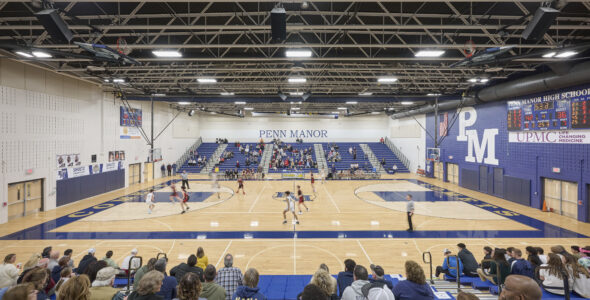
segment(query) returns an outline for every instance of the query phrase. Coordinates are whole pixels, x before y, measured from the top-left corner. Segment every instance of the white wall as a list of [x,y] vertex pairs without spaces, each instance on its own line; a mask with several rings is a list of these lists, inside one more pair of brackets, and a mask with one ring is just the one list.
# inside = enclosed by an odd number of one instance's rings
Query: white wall
[[388,136],[392,141],[411,162],[409,168],[411,172],[416,172],[418,166],[425,167],[425,160],[426,134],[418,122],[424,127],[426,127],[426,117],[424,114],[415,116],[415,119],[411,117],[409,118],[398,119],[394,120],[390,119]]
[[342,117],[338,119],[305,118],[253,117],[237,118],[214,115],[199,114],[199,129],[204,141],[210,142],[221,136],[231,141],[254,142],[259,140],[262,132],[264,140],[270,140],[265,130],[282,130],[287,135],[282,140],[294,143],[296,137],[292,137],[291,132],[313,130],[317,130],[324,133],[315,137],[303,137],[304,142],[327,142],[331,141],[370,142],[375,142],[388,134],[388,119],[385,115],[350,117]]
[[[119,107],[123,104],[118,100],[114,100],[112,94],[104,94],[99,86],[7,59],[0,59],[0,171],[2,176],[0,183],[0,203],[7,203],[7,185],[11,183],[43,178],[45,183],[44,188],[44,210],[55,209],[56,155],[80,153],[82,165],[91,164],[91,155],[96,153],[98,163],[104,163],[108,158],[108,151],[124,150],[127,156],[125,164],[143,162],[147,159],[149,147],[144,139],[119,139]],[[190,118],[185,114],[181,114],[172,125],[165,130],[155,143],[155,147],[161,147],[165,163],[173,162],[199,137],[197,116]],[[155,136],[174,117],[175,112],[165,104],[156,104],[154,110]],[[150,102],[131,102],[131,107],[143,109],[143,127],[148,136],[150,132],[151,112]],[[7,222],[7,208],[0,204],[0,223]],[[159,165],[155,165],[155,175],[159,177]],[[33,169],[32,175],[24,173],[26,169]]]

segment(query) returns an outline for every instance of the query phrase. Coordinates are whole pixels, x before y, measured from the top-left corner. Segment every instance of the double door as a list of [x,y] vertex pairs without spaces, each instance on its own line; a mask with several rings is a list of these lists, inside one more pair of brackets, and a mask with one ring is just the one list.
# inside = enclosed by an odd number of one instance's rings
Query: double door
[[578,184],[575,182],[564,181],[548,178],[544,178],[543,185],[544,183],[544,200],[549,210],[555,213],[572,218],[577,219],[578,215]]
[[137,163],[135,164],[129,164],[129,185],[135,184],[137,183],[141,183],[141,163]]
[[9,220],[37,213],[43,209],[43,179],[38,179],[36,180],[8,184],[8,218]]

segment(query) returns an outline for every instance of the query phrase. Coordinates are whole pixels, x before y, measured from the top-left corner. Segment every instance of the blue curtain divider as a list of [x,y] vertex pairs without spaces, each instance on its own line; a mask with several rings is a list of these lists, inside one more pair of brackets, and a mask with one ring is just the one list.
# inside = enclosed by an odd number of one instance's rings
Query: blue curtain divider
[[79,177],[56,181],[56,205],[57,207],[114,190],[125,187],[125,169]]

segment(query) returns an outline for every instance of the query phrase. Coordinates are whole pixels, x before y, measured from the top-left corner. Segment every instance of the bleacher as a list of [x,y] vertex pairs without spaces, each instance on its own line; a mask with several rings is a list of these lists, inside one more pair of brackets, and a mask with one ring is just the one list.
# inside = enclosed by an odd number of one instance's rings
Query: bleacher
[[[224,162],[219,164],[219,169],[221,173],[227,170],[232,170],[236,168],[236,162],[239,161],[240,165],[240,171],[247,169],[252,169],[256,170],[261,158],[261,154],[258,158],[258,163],[246,166],[246,161],[247,155],[240,152],[238,147],[235,146],[234,143],[229,143],[225,151],[233,152],[233,157],[225,160]],[[258,151],[256,148],[257,143],[243,143],[242,147],[250,146],[250,151]]]
[[[337,162],[326,161],[329,169],[331,169],[334,163],[337,171],[344,170],[349,170],[351,164],[358,164],[360,169],[363,169],[365,162],[367,163],[369,170],[373,170],[373,167],[368,158],[365,158],[364,152],[362,150],[359,143],[323,143],[322,145],[324,149],[325,154],[328,155],[331,149],[329,145],[335,144],[339,147],[338,151],[340,154],[341,160]],[[357,153],[356,161],[353,157],[348,151],[349,147],[356,147]],[[327,160],[327,155],[325,159]]]
[[[295,151],[295,148],[301,152],[304,150],[302,149],[307,149],[311,148],[312,161],[313,160],[314,162],[318,162],[317,161],[314,149],[314,143],[286,143],[291,145]],[[308,171],[318,172],[318,168],[305,168],[305,163],[302,168],[298,166],[297,165],[297,170],[301,171],[310,172]],[[269,173],[280,173],[287,169],[280,169],[280,168],[275,171],[274,168],[269,168]],[[289,152],[286,152],[287,156],[293,158],[293,153]]]
[[[218,147],[220,145],[216,143],[202,143],[197,150],[198,154],[201,156],[205,155],[207,159],[208,160]],[[188,160],[184,162],[184,163],[179,170],[179,172],[183,172],[185,170],[189,173],[199,173],[201,170],[205,165],[204,163],[202,166],[194,165],[196,166],[189,166],[188,164]]]
[[367,143],[367,144],[371,150],[380,162],[384,157],[387,163],[383,166],[385,170],[390,170],[394,164],[397,166],[397,173],[409,173],[408,169],[394,153],[385,144],[377,143]]

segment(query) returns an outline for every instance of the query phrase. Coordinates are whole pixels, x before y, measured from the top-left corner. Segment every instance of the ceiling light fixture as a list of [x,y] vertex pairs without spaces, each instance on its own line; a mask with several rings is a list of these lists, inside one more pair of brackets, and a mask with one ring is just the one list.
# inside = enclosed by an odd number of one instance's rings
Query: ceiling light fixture
[[546,58],[551,58],[553,57],[558,53],[554,52],[550,52],[545,54],[541,57]]
[[290,94],[290,96],[302,96],[303,94],[303,92],[292,92],[288,94]]
[[107,83],[111,81],[107,78],[106,78],[102,80]]
[[472,83],[475,83],[479,80],[476,78],[472,78],[468,80],[468,81]]
[[341,110],[347,110],[347,108],[345,107],[339,107],[336,109]]
[[32,58],[34,56],[26,52],[20,51],[16,51],[15,53],[21,56],[28,58]]
[[244,105],[247,103],[244,101],[235,101],[234,104],[237,105]]
[[179,102],[176,104],[181,105],[188,105],[191,103],[189,102]]
[[292,50],[287,50],[285,53],[286,57],[293,58],[304,58],[311,57],[312,55],[312,51],[308,50],[300,49],[290,49]]
[[215,83],[218,81],[214,78],[199,78],[196,80],[200,83]]
[[255,108],[249,107],[244,107],[244,110],[249,110],[250,111],[254,109]]
[[117,78],[113,79],[113,82],[116,83],[124,83],[125,81],[125,79],[120,78]]
[[490,80],[486,78],[482,78],[481,80],[480,78],[480,83],[485,83],[489,81]]
[[236,94],[232,92],[221,92],[220,95],[225,96],[233,96]]
[[401,104],[404,105],[412,105],[415,103],[411,101],[402,101]]
[[355,105],[359,103],[356,101],[347,101],[346,104],[353,105]]
[[565,51],[560,53],[555,56],[557,58],[567,58],[575,55],[578,54],[577,52],[573,51]]
[[341,112],[337,111],[334,111],[330,113],[334,114],[338,114]]
[[441,96],[441,94],[439,93],[428,93],[427,96]]
[[152,52],[155,56],[165,58],[177,58],[182,57],[182,54],[180,52],[172,50],[153,50]]
[[398,79],[394,77],[380,77],[382,78],[378,78],[378,82],[381,83],[393,83],[397,81]]
[[33,51],[32,53],[35,57],[40,58],[50,58],[53,57],[49,54],[45,52],[39,51]]
[[295,107],[291,108],[291,110],[300,110],[300,108],[298,107]]
[[362,92],[357,95],[361,96],[371,96],[374,94],[371,92]]
[[154,93],[152,94],[151,95],[151,96],[158,97],[163,97],[167,95],[163,93]]
[[306,78],[300,77],[291,77],[293,78],[288,78],[288,82],[291,83],[304,83],[306,82]]
[[415,57],[438,57],[442,56],[445,52],[444,50],[421,50],[416,53],[415,52]]

